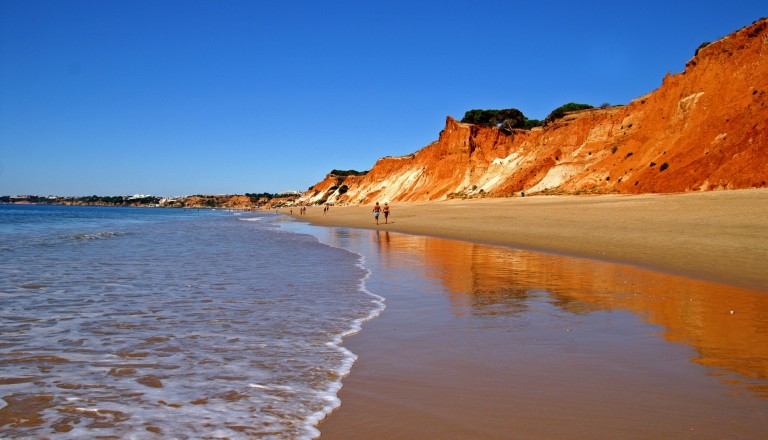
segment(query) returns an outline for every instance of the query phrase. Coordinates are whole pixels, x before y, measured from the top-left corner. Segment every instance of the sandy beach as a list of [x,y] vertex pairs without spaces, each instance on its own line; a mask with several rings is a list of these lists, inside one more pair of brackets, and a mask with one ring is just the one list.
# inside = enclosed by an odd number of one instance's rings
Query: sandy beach
[[321,207],[310,207],[305,215],[298,215],[298,208],[293,213],[297,219],[318,225],[376,229],[485,243],[628,263],[666,272],[768,290],[768,197],[768,189],[741,190],[662,195],[536,196],[495,199],[452,200],[439,202],[392,204],[389,223],[376,225],[371,206],[331,207],[325,216]]
[[768,335],[764,334],[768,304],[768,277],[763,269],[768,261],[768,190],[736,191],[670,195],[564,197],[556,196],[393,204],[388,224],[375,224],[371,206],[333,207],[324,215],[321,207],[310,207],[306,215],[293,215],[298,220],[326,227],[314,229],[322,241],[361,253],[372,272],[367,289],[386,297],[386,310],[359,333],[344,339],[344,345],[359,357],[339,394],[342,405],[319,425],[323,439],[498,438],[639,438],[755,438],[768,420]]

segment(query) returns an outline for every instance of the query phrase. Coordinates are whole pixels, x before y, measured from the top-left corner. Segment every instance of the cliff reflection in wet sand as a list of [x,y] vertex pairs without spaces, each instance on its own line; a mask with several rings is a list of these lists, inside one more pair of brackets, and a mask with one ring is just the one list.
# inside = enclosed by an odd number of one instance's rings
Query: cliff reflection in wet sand
[[645,322],[663,327],[662,337],[669,342],[687,344],[698,354],[691,361],[710,368],[709,374],[723,377],[722,382],[731,384],[735,393],[746,390],[756,397],[768,399],[768,292],[747,289],[653,272],[630,266],[436,238],[374,232],[373,239],[382,251],[380,255],[383,264],[389,267],[401,267],[410,265],[404,254],[421,255],[426,277],[438,280],[448,292],[452,312],[456,314],[491,315],[512,315],[524,313],[535,303],[531,299],[546,295],[549,303],[569,313],[586,314],[600,311],[625,310],[641,316]]

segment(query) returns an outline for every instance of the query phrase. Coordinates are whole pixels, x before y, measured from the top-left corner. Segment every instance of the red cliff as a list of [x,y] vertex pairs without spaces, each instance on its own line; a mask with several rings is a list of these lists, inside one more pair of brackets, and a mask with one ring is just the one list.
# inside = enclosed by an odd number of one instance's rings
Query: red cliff
[[[682,73],[666,76],[658,89],[624,106],[573,112],[545,127],[528,131],[520,130],[507,134],[496,128],[460,123],[449,117],[437,141],[409,156],[381,158],[367,175],[347,179],[331,177],[304,195],[309,202],[368,203],[376,200],[399,201],[439,200],[454,197],[506,197],[523,191],[573,194],[586,193],[664,193],[765,187],[768,180],[768,106],[768,19],[761,20],[700,49]],[[341,194],[330,186],[345,187],[347,193]]]

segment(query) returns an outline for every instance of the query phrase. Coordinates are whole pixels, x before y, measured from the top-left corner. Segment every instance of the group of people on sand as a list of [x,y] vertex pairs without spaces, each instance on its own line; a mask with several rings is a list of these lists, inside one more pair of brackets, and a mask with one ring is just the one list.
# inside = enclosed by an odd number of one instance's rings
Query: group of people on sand
[[[383,213],[384,221],[385,224],[388,224],[388,219],[390,212],[390,207],[388,202],[384,202],[381,206],[379,202],[376,202],[373,208],[374,217],[377,225],[379,224],[381,214]],[[299,215],[304,215],[308,212],[306,206],[300,206],[299,211]],[[326,204],[323,209],[323,215],[327,215],[330,209],[330,205]],[[291,207],[290,212],[292,216],[293,210]]]
[[388,218],[390,210],[388,203],[384,202],[383,208],[377,201],[374,207],[373,211],[376,223],[379,224],[379,218],[381,213],[383,213],[384,217],[385,224],[389,223],[388,222]]

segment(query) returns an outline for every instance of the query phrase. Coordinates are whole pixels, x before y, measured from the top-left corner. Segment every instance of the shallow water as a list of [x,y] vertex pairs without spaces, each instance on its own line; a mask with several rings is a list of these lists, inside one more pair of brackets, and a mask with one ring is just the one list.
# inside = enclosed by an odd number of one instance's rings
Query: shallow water
[[768,293],[648,271],[630,266],[464,242],[375,231],[318,227],[314,232],[324,242],[363,254],[372,273],[366,286],[387,298],[387,309],[361,332],[345,341],[345,345],[360,356],[340,393],[343,405],[319,426],[324,438],[370,438],[389,439],[422,437],[491,439],[500,438],[763,438],[768,418]]
[[315,237],[287,232],[274,225],[275,215],[213,211],[43,206],[0,206],[0,372],[0,430],[5,436],[75,438],[106,436],[125,438],[173,437],[178,438],[309,438],[317,435],[314,425],[337,404],[338,383],[354,361],[354,355],[339,345],[343,335],[353,332],[382,308],[381,300],[365,290],[364,281],[368,275],[360,255],[319,243]]

